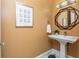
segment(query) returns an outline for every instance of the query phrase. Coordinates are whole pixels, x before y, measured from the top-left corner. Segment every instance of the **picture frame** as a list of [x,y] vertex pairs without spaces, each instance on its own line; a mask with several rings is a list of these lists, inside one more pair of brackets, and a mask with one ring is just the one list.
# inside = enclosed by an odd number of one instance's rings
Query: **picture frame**
[[34,14],[33,10],[34,11],[33,7],[25,5],[21,3],[16,2],[16,27],[33,27],[33,20],[34,22],[33,15],[34,15],[33,12]]

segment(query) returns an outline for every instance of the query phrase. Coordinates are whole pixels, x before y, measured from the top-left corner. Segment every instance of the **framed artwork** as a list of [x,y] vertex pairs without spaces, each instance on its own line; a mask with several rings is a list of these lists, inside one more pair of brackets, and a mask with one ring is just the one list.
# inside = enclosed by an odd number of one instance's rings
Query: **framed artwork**
[[20,4],[21,3],[16,3],[16,27],[32,27],[33,25],[33,8],[26,5]]

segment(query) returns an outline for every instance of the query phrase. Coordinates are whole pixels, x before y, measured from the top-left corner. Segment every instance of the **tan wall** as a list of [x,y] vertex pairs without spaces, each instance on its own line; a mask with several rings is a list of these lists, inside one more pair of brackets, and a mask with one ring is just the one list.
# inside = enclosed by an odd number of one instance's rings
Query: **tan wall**
[[[1,41],[1,0],[0,1],[0,43]],[[0,52],[1,52],[1,45],[0,47]],[[1,53],[0,53],[0,57],[1,57]]]
[[[61,34],[64,34],[64,30],[62,30],[58,29],[55,25],[55,21],[53,20],[55,20],[55,16],[59,9],[56,8],[56,5],[60,2],[65,1],[63,0],[56,0],[51,4],[53,5],[52,8],[52,19],[51,24],[52,22],[52,28],[54,32],[56,29],[60,31]],[[67,50],[69,55],[73,56],[74,57],[79,57],[79,41],[73,44],[69,44],[68,46],[68,50]],[[79,25],[76,26],[76,27],[71,30],[67,30],[68,35],[70,35],[79,36]],[[52,41],[52,47],[56,49],[59,49],[59,43],[56,41]],[[76,2],[78,3],[71,5],[74,7],[78,9],[79,9],[79,1]]]
[[1,39],[1,0],[0,1],[0,41]]
[[[46,32],[46,28],[47,20],[45,18],[47,15],[50,16],[50,13],[49,8],[51,7],[49,7],[52,0],[2,0],[2,8],[3,6],[2,11],[2,41],[6,42],[5,43],[5,44],[4,48],[3,46],[2,57],[34,57],[47,50],[50,49],[50,43],[47,36]],[[15,6],[16,2],[20,2],[26,5],[32,6],[34,9],[34,23],[33,28],[26,28],[28,27],[24,28],[16,28],[15,23],[16,18],[15,14],[16,16],[15,11]]]

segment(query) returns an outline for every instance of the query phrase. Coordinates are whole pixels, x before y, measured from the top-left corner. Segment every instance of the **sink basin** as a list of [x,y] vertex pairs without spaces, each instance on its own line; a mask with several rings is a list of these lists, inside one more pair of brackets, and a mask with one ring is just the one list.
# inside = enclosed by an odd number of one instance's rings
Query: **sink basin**
[[77,41],[79,37],[71,36],[58,35],[48,35],[49,38],[62,42],[64,42],[73,43]]
[[62,58],[66,58],[66,44],[68,43],[72,43],[76,42],[79,38],[79,37],[74,36],[70,36],[58,35],[48,35],[48,37],[54,40],[57,40],[60,44],[60,56],[58,57]]

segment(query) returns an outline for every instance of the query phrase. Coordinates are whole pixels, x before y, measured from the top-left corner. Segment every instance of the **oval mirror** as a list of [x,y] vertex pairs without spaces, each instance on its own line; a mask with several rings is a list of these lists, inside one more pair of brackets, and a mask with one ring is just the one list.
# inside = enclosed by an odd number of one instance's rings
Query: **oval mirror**
[[55,25],[62,30],[70,30],[74,27],[79,23],[78,18],[79,20],[79,10],[76,9],[72,7],[68,7],[66,8],[58,10],[60,11],[56,14],[55,19]]

